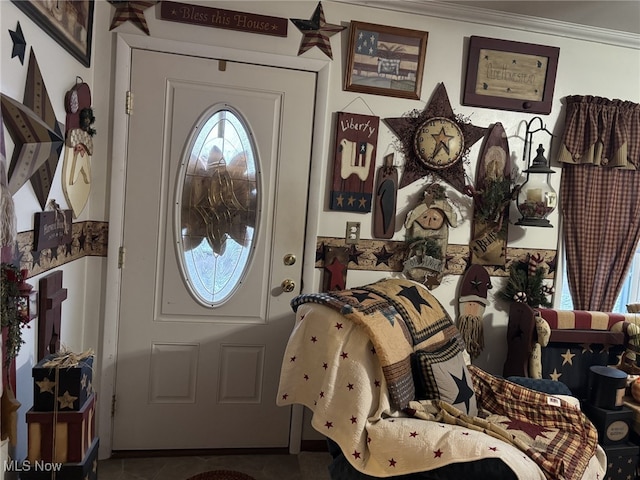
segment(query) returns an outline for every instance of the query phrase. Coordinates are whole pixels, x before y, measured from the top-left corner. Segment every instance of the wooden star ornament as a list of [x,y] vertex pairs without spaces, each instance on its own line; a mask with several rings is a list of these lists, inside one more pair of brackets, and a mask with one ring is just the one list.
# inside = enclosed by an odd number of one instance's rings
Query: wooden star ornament
[[290,19],[303,35],[298,53],[299,56],[313,47],[317,47],[330,58],[333,59],[329,37],[347,28],[339,25],[326,23],[324,14],[321,2],[319,2],[313,15],[309,20],[301,19]]
[[148,35],[150,35],[149,29],[144,15],[144,11],[158,3],[158,1],[136,1],[114,0],[108,0],[110,4],[115,6],[116,10],[109,30],[112,30],[125,22],[130,21]]
[[[428,105],[421,111],[415,110],[397,118],[385,118],[384,121],[399,139],[401,143],[401,149],[405,159],[405,165],[399,188],[402,188],[428,175],[434,176],[445,181],[462,193],[465,185],[464,159],[468,154],[470,147],[485,135],[486,128],[474,126],[469,122],[464,120],[453,112],[444,84],[440,83],[437,87]],[[441,123],[455,124],[462,136],[463,140],[459,157],[455,161],[443,168],[435,168],[427,164],[419,151],[419,132],[430,120],[435,120]],[[433,137],[436,141],[436,153],[442,150],[449,152],[449,137],[444,130],[440,130],[440,135]]]

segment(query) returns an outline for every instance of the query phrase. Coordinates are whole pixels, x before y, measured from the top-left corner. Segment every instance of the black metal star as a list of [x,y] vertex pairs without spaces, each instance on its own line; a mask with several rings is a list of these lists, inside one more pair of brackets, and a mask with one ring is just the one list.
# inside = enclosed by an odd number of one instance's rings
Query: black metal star
[[431,169],[425,165],[415,151],[414,140],[415,132],[428,118],[441,117],[447,118],[455,122],[463,133],[464,140],[463,157],[467,155],[470,147],[485,135],[486,128],[478,127],[462,120],[454,114],[444,84],[440,83],[436,89],[429,103],[422,112],[395,118],[385,118],[384,121],[400,140],[402,145],[402,152],[405,158],[405,166],[399,187],[402,188],[428,175],[439,177],[451,185],[462,194],[466,182],[463,161],[458,161],[448,168],[437,170]]
[[26,47],[26,43],[22,29],[20,24],[18,21],[17,26],[15,31],[9,30],[10,35],[13,43],[12,52],[11,58],[18,57],[21,63],[24,64],[24,59]]

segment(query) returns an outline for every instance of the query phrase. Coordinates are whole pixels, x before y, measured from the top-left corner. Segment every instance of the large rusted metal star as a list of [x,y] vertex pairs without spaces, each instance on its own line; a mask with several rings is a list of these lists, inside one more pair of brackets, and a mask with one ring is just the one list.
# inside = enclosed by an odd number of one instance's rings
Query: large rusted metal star
[[433,94],[431,100],[422,112],[415,110],[401,117],[393,118],[385,118],[384,121],[400,140],[405,161],[405,165],[399,187],[402,188],[428,175],[439,177],[454,187],[457,191],[462,192],[466,183],[463,160],[458,161],[448,168],[436,170],[428,167],[417,154],[415,148],[415,138],[416,132],[421,125],[430,118],[439,117],[447,118],[456,123],[462,132],[464,139],[463,158],[467,156],[470,147],[485,135],[486,128],[475,126],[463,120],[453,112],[444,84],[440,83]]

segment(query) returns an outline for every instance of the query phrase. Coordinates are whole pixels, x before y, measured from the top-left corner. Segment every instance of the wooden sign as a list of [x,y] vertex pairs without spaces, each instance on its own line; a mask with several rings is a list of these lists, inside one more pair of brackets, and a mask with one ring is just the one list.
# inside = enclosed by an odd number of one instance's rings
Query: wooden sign
[[373,236],[376,238],[392,238],[395,232],[395,222],[398,182],[398,173],[396,168],[393,164],[393,153],[384,157],[383,165],[378,170],[378,175],[376,180],[375,199],[374,221]]
[[492,128],[482,147],[477,167],[474,201],[474,214],[472,224],[472,235],[470,246],[472,264],[486,265],[505,266],[506,260],[509,218],[509,205],[511,201],[511,185],[509,179],[511,175],[511,164],[507,136],[501,123],[497,122]]
[[379,125],[379,117],[357,114],[338,112],[333,177],[330,208],[335,210],[367,213],[371,211],[374,179],[374,173]]
[[160,19],[181,23],[233,30],[266,35],[285,37],[287,36],[288,19],[284,18],[253,14],[249,13],[168,1],[161,1]]
[[40,251],[46,248],[54,248],[60,245],[71,242],[72,234],[72,210],[62,210],[60,211],[48,211],[35,213],[34,218],[34,251]]

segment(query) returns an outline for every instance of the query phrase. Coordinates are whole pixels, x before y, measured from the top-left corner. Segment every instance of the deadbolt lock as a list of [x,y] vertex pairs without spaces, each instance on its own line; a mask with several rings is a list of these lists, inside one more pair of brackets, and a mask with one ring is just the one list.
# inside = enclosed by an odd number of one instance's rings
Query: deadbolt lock
[[283,259],[283,261],[284,265],[289,266],[294,265],[296,261],[296,256],[293,254],[286,254]]

